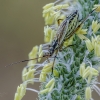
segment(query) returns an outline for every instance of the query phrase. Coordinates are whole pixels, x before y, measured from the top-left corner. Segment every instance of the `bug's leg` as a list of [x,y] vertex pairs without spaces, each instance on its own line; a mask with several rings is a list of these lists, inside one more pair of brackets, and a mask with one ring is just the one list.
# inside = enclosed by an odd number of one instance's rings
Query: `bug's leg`
[[38,60],[36,59],[47,57],[45,56],[41,57],[38,57],[36,58],[23,60],[11,63],[11,64],[4,66],[7,67],[12,66],[16,64],[22,63],[23,62],[27,62],[33,60]]
[[50,62],[48,58],[51,56],[47,55],[49,56],[46,56],[46,58],[48,62],[49,64]]
[[73,45],[69,45],[66,47],[59,49],[60,51],[64,50],[69,47],[75,46],[77,44],[71,44]]
[[53,62],[52,69],[52,73],[53,75],[53,71],[55,60],[57,56],[58,50],[55,51],[55,56]]
[[49,64],[50,62],[48,58],[50,57],[50,55],[49,50],[51,46],[49,45],[47,50],[49,51],[46,53],[46,58],[48,62]]

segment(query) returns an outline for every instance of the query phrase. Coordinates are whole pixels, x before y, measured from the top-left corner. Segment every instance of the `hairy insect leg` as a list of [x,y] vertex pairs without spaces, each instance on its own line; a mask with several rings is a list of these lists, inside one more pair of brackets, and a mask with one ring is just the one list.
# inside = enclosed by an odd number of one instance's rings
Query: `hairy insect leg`
[[46,58],[48,62],[49,64],[50,62],[48,58],[51,56],[47,55],[49,56],[46,56]]
[[60,47],[59,51],[60,49],[60,51],[64,50],[69,47],[74,46],[77,44],[73,44],[71,45],[67,45],[69,46],[62,48]]
[[57,57],[58,49],[55,51],[55,56],[53,62],[52,68],[52,72],[53,74],[53,69],[56,57]]

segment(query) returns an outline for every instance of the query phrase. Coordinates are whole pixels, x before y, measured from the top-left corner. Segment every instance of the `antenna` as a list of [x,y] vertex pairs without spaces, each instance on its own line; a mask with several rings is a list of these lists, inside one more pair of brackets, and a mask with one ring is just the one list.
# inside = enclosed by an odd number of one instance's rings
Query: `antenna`
[[[12,66],[16,64],[18,64],[22,62],[28,62],[26,61],[36,60],[37,59],[46,57],[47,56],[42,56],[44,57],[41,57],[30,59],[23,60],[11,63],[11,64],[4,66],[7,67]],[[58,58],[55,56],[53,57],[49,57],[52,58]]]
[[11,64],[4,66],[6,67],[13,66],[11,65],[20,64],[18,63],[29,61],[34,60],[45,57],[47,56],[42,56],[44,57],[41,57],[30,59],[23,60],[11,63]]

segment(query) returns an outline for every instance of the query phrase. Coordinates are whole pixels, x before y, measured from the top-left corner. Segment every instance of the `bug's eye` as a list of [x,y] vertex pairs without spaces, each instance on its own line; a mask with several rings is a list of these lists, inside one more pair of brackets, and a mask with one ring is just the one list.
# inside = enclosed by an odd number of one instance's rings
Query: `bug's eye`
[[78,10],[76,10],[75,12],[77,15]]

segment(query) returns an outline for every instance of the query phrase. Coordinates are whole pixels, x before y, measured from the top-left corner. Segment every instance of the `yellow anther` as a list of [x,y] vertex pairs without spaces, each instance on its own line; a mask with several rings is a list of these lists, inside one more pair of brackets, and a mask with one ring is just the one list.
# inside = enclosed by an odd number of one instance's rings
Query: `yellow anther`
[[43,56],[43,51],[41,51],[39,55],[40,59],[39,57],[38,62],[40,62]]
[[87,37],[86,37],[82,34],[87,34],[87,29],[82,29],[83,25],[83,23],[78,30],[77,29],[76,33],[80,39],[85,39],[86,41]]
[[56,32],[53,30],[48,26],[46,27],[44,27],[44,31],[45,35],[44,40],[46,43],[49,42],[51,42],[53,40],[55,35],[56,35]]
[[49,88],[54,82],[55,84],[55,79],[53,78],[46,84],[45,88]]
[[85,70],[85,63],[83,62],[80,66],[80,76],[84,77],[83,76],[83,74]]
[[87,40],[88,38],[82,34],[77,34],[80,39],[83,40]]
[[39,55],[42,51],[42,45],[40,45],[39,48],[39,53],[38,51]]
[[65,9],[69,7],[69,4],[66,4],[62,5],[57,5],[53,8],[57,10]]
[[[22,77],[23,77],[23,81],[28,81],[27,83],[30,83],[33,84],[34,83],[33,78],[34,78],[34,73],[36,70],[35,69],[30,69],[27,73],[24,74],[24,73]],[[29,80],[29,81],[28,80]]]
[[47,64],[43,67],[43,70],[48,68],[52,68],[53,62],[51,62]]
[[85,41],[87,49],[90,51],[92,51],[93,50],[93,46],[91,41],[88,39]]
[[46,88],[46,89],[40,91],[40,94],[48,93],[49,89],[50,88]]
[[90,87],[87,87],[85,91],[85,94],[86,100],[90,100],[92,97],[92,93],[91,95],[92,92]]
[[24,76],[27,72],[27,68],[24,68],[22,72],[22,80],[23,82],[26,81],[26,76]]
[[70,45],[72,45],[73,39],[73,35],[72,37],[68,39],[64,42],[63,46],[66,47]]
[[[84,78],[88,78],[88,83],[90,83],[93,76],[98,76],[99,73],[97,69],[96,71],[96,69],[89,66],[85,69],[84,70],[82,77]],[[81,67],[81,69],[82,69],[82,68]],[[82,72],[81,71],[81,73],[82,73]]]
[[78,95],[76,99],[77,100],[81,100],[82,99],[80,95]]
[[39,79],[40,82],[45,82],[46,80],[46,73],[42,72],[41,73]]
[[44,9],[47,9],[55,5],[53,4],[55,3],[50,3],[46,5],[42,8]]
[[100,12],[100,4],[96,4],[96,6],[95,4],[93,10],[94,8],[96,12]]
[[45,18],[45,23],[46,25],[50,25],[54,23],[54,16],[52,15],[53,16],[49,16]]
[[95,45],[96,40],[92,35],[91,42],[94,49]]
[[46,64],[43,68],[41,72],[39,80],[41,81],[39,82],[44,82],[46,79],[46,75],[47,73],[52,71],[52,66],[53,62],[49,62],[51,63]]
[[20,84],[20,86],[18,86],[17,91],[15,94],[14,100],[21,100],[25,94],[26,92],[26,85],[28,84]]
[[52,83],[51,87],[50,87],[48,92],[51,92],[54,87],[55,83],[56,82]]
[[99,75],[99,71],[94,68],[92,68],[92,73],[94,76],[98,76]]
[[96,56],[100,57],[100,51],[99,53],[100,49],[100,45],[99,47],[100,43],[100,35],[98,35],[98,36],[94,38],[92,36],[92,44],[94,48],[94,52]]
[[76,32],[78,34],[87,34],[87,29],[82,29],[83,25],[83,23]]
[[47,17],[47,19],[52,16],[55,12],[53,9],[54,8],[50,8],[46,10],[43,10],[43,16],[46,20]]
[[36,57],[37,55],[38,50],[38,46],[35,46],[35,48],[34,46],[32,50],[29,54],[29,59],[32,59]]
[[[33,59],[37,57],[38,51],[38,46],[34,46],[36,47],[33,47],[32,51],[30,52],[28,56],[29,56],[29,59]],[[37,62],[37,58],[36,60],[32,60],[28,62],[28,66],[32,65],[30,64],[35,64]]]
[[47,73],[52,71],[52,69],[53,68],[49,67],[42,70],[42,71]]
[[83,74],[83,78],[87,78],[90,74],[90,66],[89,66],[84,70]]
[[19,85],[17,88],[17,92],[20,96],[19,92],[20,94],[21,88]]
[[88,83],[90,83],[93,75],[92,74],[91,70],[90,69],[90,73],[88,77]]
[[53,75],[56,77],[59,77],[59,72],[58,71],[54,69],[53,71]]
[[14,100],[21,100],[20,95],[17,94],[19,93],[15,93],[15,95]]
[[96,33],[100,27],[100,23],[98,23],[96,19],[96,21],[93,20],[92,23],[92,27],[93,33]]
[[29,66],[28,70],[29,69],[35,68],[34,67],[34,63],[35,65],[37,61],[35,60],[36,61],[32,60],[31,60],[27,63],[27,66]]
[[43,67],[42,71],[46,73],[53,71],[52,70],[52,68],[53,62],[51,62],[47,64]]
[[27,74],[26,77],[27,80],[35,78],[34,77],[34,75],[35,69],[33,69],[29,71],[28,72]]
[[100,57],[100,43],[95,42],[94,47],[94,52],[96,56]]

